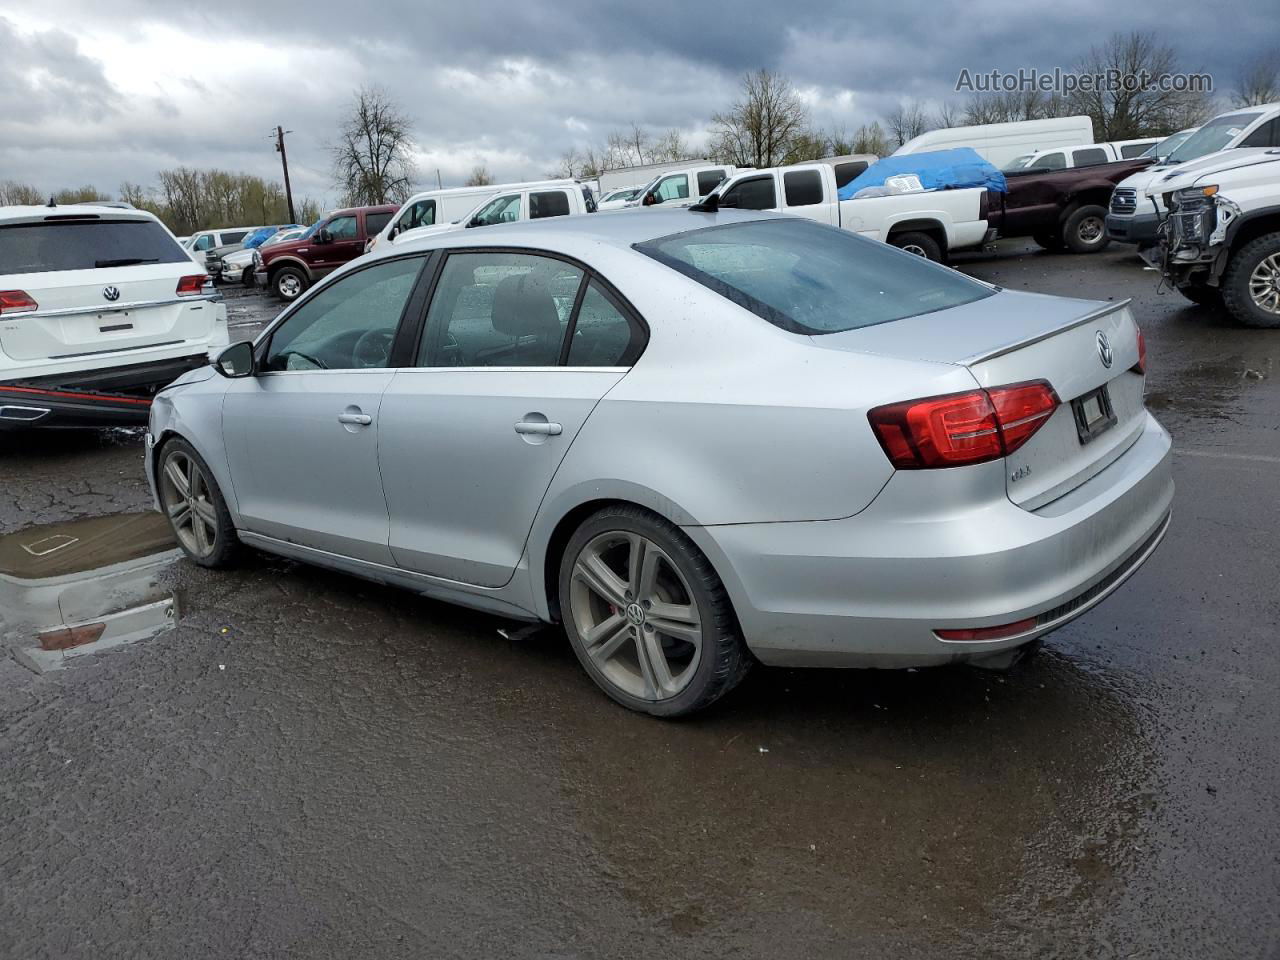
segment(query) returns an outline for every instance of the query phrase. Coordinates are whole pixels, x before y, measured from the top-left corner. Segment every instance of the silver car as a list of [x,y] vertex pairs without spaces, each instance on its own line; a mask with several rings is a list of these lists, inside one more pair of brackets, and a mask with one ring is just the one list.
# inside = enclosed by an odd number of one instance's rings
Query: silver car
[[1117,588],[1155,549],[1170,522],[1170,437],[1144,408],[1144,341],[1127,305],[1004,291],[882,244],[806,220],[764,213],[693,210],[564,218],[441,235],[377,251],[345,267],[289,307],[255,342],[232,345],[214,366],[190,373],[155,398],[147,443],[147,474],[186,554],[205,567],[228,565],[242,544],[521,620],[561,623],[586,672],[610,697],[634,709],[671,717],[704,707],[731,690],[754,660],[781,665],[906,667],[1002,657],[1088,610]]

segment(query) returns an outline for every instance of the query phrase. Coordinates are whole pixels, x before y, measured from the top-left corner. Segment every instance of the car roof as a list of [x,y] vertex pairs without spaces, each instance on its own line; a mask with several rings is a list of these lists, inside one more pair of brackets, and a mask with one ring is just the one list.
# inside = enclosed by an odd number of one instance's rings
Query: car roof
[[131,207],[125,208],[114,206],[83,204],[51,206],[41,205],[0,206],[0,222],[36,222],[49,219],[54,222],[76,219],[92,219],[96,218],[158,220],[154,215],[146,211]]
[[374,251],[374,256],[385,256],[419,250],[455,247],[543,246],[556,243],[601,244],[622,248],[666,236],[729,223],[785,218],[785,214],[767,211],[724,210],[713,213],[696,212],[683,207],[672,211],[622,210],[521,221],[464,230],[454,230],[408,239],[384,250],[380,248]]
[[361,206],[346,208],[336,209],[325,215],[324,219],[330,218],[343,215],[353,215],[360,211],[368,213],[385,212],[394,212],[400,209],[399,205],[392,204]]

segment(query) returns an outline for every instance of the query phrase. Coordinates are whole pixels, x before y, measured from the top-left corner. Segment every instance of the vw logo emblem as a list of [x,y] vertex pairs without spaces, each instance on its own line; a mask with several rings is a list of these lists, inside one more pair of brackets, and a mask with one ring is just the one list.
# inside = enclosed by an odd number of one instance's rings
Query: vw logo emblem
[[120,293],[117,287],[113,286],[107,286],[103,288],[102,294],[107,301],[115,302],[119,299]]
[[1113,352],[1108,338],[1104,332],[1098,331],[1096,337],[1097,348],[1100,359],[1105,368],[1111,368],[1113,361]]
[[643,608],[637,603],[631,603],[626,607],[625,612],[626,617],[633,625],[638,626],[642,624],[645,620],[645,614]]

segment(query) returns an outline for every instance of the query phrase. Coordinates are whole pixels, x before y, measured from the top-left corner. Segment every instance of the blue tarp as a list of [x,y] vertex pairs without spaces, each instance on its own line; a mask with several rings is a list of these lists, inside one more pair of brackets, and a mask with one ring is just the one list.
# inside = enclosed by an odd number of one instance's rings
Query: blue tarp
[[851,199],[862,188],[884,185],[888,177],[905,174],[916,174],[926,190],[984,187],[1002,193],[1007,191],[1006,181],[1002,172],[985,160],[972,148],[963,147],[945,150],[891,156],[878,161],[838,191],[839,200]]

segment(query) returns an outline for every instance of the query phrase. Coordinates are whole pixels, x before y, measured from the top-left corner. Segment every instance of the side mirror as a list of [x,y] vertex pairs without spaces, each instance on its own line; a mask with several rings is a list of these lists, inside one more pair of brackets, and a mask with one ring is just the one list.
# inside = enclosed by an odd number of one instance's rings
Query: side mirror
[[476,227],[480,225],[479,217],[475,216],[467,222],[466,227],[469,228]]
[[400,226],[397,224],[391,227],[389,231],[387,236],[389,241],[394,240],[400,231]]
[[322,228],[317,231],[313,237],[313,242],[317,244],[326,244],[331,243],[333,239],[331,234],[326,228]]
[[255,364],[253,345],[250,341],[241,341],[228,347],[219,355],[214,363],[214,367],[222,376],[233,379],[253,376]]

